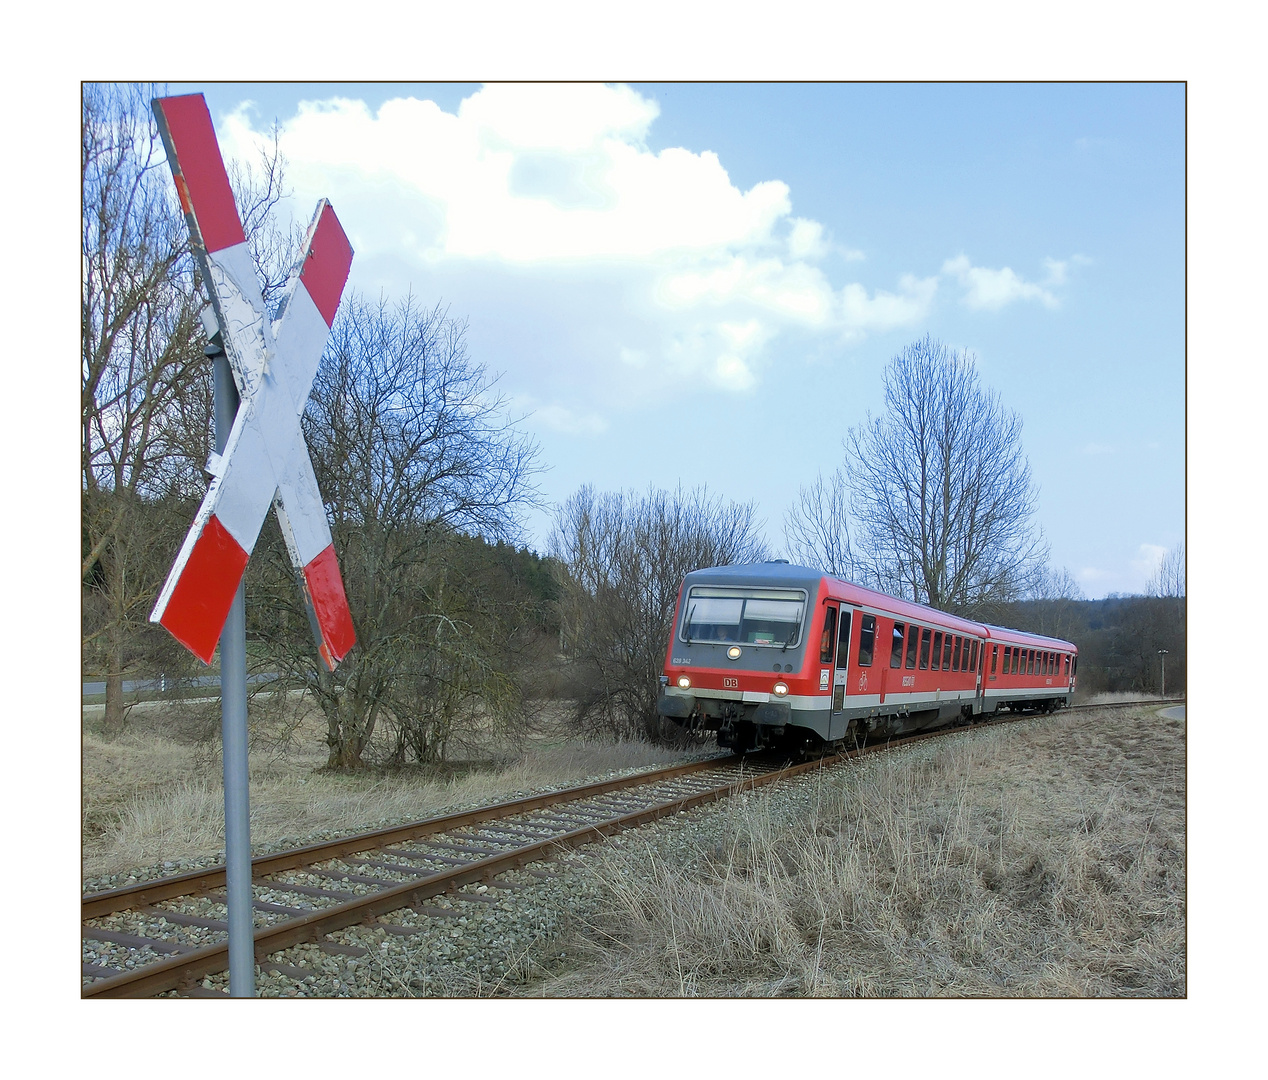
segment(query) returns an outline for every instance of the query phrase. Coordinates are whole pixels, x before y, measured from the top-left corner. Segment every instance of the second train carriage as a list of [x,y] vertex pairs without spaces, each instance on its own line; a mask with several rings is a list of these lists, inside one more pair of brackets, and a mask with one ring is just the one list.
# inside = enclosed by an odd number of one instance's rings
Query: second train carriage
[[1078,650],[1072,643],[974,622],[852,584],[809,568],[778,562],[704,569],[687,575],[681,587],[657,705],[661,714],[679,723],[718,732],[719,745],[739,750],[840,740],[852,733],[882,735],[921,731],[1004,708],[1054,708],[1070,703],[1075,683]]

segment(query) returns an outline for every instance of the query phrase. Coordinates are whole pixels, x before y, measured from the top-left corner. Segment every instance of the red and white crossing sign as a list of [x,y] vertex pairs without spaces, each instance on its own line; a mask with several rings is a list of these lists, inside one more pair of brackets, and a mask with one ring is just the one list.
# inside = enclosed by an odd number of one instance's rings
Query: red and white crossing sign
[[190,232],[241,401],[223,453],[208,461],[212,481],[150,616],[205,662],[210,663],[250,554],[271,504],[275,506],[288,549],[306,594],[323,662],[331,671],[355,643],[355,634],[322,500],[299,422],[347,279],[353,252],[331,205],[321,200],[275,319],[268,316],[205,99],[199,94],[155,100],[153,106]]

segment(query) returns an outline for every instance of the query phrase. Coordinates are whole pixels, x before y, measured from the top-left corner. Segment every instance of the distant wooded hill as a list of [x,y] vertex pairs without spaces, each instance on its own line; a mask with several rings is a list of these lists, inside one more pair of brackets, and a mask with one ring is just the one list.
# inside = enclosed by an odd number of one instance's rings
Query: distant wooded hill
[[1097,600],[1032,600],[1002,606],[994,621],[1016,628],[1073,641],[1079,648],[1079,690],[1083,695],[1102,691],[1157,693],[1162,689],[1162,658],[1158,650],[1166,649],[1166,692],[1182,692],[1186,686],[1186,597],[1112,596]]

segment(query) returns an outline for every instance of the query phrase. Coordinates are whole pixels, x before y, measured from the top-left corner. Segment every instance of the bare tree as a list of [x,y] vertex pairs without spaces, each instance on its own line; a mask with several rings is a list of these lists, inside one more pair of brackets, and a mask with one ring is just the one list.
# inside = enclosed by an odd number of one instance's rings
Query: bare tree
[[270,665],[310,688],[326,717],[330,768],[357,768],[380,722],[393,728],[398,754],[428,761],[443,755],[454,725],[464,718],[505,716],[515,694],[502,662],[521,620],[514,607],[498,603],[470,559],[462,559],[462,532],[498,539],[515,535],[519,512],[535,500],[536,445],[518,430],[485,370],[468,355],[465,324],[448,317],[442,308],[423,309],[411,296],[396,304],[371,304],[353,296],[341,307],[302,421],[320,487],[327,505],[358,644],[332,674],[319,663],[280,537],[271,529],[270,557],[258,561],[259,589],[271,595],[255,623]]
[[[84,665],[106,676],[106,729],[117,732],[124,720],[122,681],[130,657],[148,633],[145,617],[187,524],[188,503],[198,501],[204,485],[199,466],[206,460],[210,436],[210,367],[204,354],[198,314],[204,303],[189,254],[187,233],[150,105],[155,87],[85,84],[82,97],[81,154],[82,178],[82,577],[85,587]],[[260,175],[248,170],[240,176],[244,210],[262,265],[279,256],[276,231],[265,226],[280,193],[281,165],[275,149]]]
[[1066,640],[1077,640],[1076,636],[1086,627],[1086,621],[1080,607],[1086,596],[1067,567],[1057,570],[1044,566],[1033,575],[1026,597],[1027,613],[1022,617],[1013,616],[1009,624],[1041,634]]
[[171,546],[155,516],[145,514],[145,500],[163,482],[185,477],[189,470],[166,419],[173,399],[205,361],[196,337],[199,303],[188,258],[185,228],[170,193],[164,154],[143,88],[87,85],[83,93],[82,138],[82,576],[91,596],[85,607],[85,659],[95,656],[106,681],[106,728],[117,733],[124,719],[122,687],[128,638],[162,578],[162,550]]
[[1167,551],[1162,557],[1157,568],[1151,577],[1146,587],[1146,594],[1150,596],[1178,598],[1186,596],[1186,556],[1184,543],[1180,542]]
[[996,394],[981,387],[972,354],[958,353],[927,336],[896,355],[884,370],[886,413],[849,430],[845,442],[847,473],[851,488],[851,509],[857,525],[853,550],[862,569],[883,588],[944,610],[966,612],[1023,595],[1035,570],[1046,562],[1046,546],[1033,521],[1037,498],[1021,443],[1020,415],[1002,407]]
[[856,580],[860,573],[851,546],[848,521],[850,494],[844,470],[836,468],[827,481],[820,472],[812,484],[799,488],[797,500],[786,514],[784,528],[786,547],[792,562],[821,569],[835,576]]
[[754,504],[725,503],[702,489],[690,493],[650,489],[643,497],[632,493],[596,493],[590,485],[581,487],[559,510],[550,543],[551,553],[566,569],[561,606],[562,652],[582,669],[576,716],[579,724],[658,738],[661,732],[656,700],[679,587],[686,573],[705,567],[765,559],[766,547],[758,535]]

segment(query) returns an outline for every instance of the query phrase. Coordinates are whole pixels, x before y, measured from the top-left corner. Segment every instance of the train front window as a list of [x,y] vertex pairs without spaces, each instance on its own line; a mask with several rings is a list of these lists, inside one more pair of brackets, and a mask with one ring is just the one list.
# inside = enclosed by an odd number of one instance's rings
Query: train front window
[[825,616],[825,620],[821,638],[820,651],[820,664],[831,664],[833,660],[833,650],[836,627],[837,607],[828,607]]
[[800,590],[756,589],[725,587],[693,586],[687,598],[680,637],[689,642],[726,642],[783,648],[798,646],[805,614],[805,593]]

